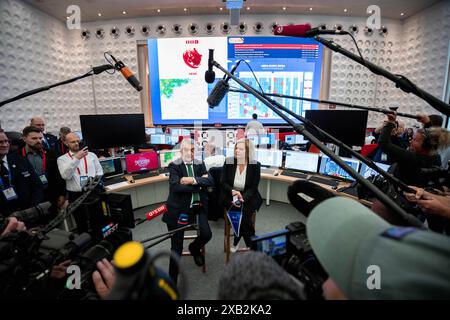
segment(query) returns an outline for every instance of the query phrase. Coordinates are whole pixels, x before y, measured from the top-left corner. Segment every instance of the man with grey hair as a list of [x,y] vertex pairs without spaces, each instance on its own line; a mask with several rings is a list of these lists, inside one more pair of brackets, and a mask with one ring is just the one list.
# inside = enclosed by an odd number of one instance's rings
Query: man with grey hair
[[[194,159],[195,145],[193,139],[184,139],[180,145],[180,149],[181,157],[169,164],[169,195],[167,201],[168,212],[164,215],[162,220],[166,223],[169,231],[188,225],[190,223],[197,223],[198,235],[194,241],[189,245],[189,250],[192,255],[197,266],[203,266],[205,262],[204,258],[201,254],[201,249],[211,239],[212,235],[208,220],[207,212],[208,198],[207,188],[213,185],[213,180],[207,171],[203,161]],[[171,238],[171,249],[176,255],[181,256],[183,249],[184,232],[180,231],[175,233]],[[169,266],[169,274],[173,281],[177,284],[178,269],[171,259]]]

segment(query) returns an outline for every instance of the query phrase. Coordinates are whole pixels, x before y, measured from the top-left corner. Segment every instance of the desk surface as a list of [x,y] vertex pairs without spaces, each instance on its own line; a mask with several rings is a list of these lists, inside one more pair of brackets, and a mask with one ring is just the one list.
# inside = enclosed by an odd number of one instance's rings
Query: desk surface
[[[130,182],[132,177],[131,175],[125,175],[129,183],[123,182],[119,182],[121,183],[111,185],[106,187],[107,192],[117,192],[138,187],[156,183],[168,181],[169,177],[164,174],[160,174],[159,176],[150,177],[138,180],[134,180],[134,183]],[[275,181],[280,182],[291,183],[299,179],[299,178],[287,176],[284,176],[280,174],[276,175],[273,174],[261,173],[261,178],[265,180]],[[331,186],[322,184],[314,181],[310,181],[340,196],[345,196],[356,200],[366,205],[370,205],[371,203],[365,200],[360,200],[356,197],[342,192],[339,192],[332,188]],[[340,181],[337,187],[337,189],[348,186],[351,184],[350,182]],[[282,171],[274,171],[280,173]],[[327,177],[321,176],[323,178]]]

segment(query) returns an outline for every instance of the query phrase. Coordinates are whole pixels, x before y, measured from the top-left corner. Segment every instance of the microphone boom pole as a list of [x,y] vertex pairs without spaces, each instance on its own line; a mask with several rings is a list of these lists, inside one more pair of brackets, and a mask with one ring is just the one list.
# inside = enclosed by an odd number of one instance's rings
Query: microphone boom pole
[[[288,95],[273,93],[275,94],[265,93],[266,96],[271,96],[275,97],[306,101],[316,103],[322,104],[333,105],[358,109],[370,111],[378,112],[386,114],[394,114],[394,111],[389,110],[381,108],[370,107],[350,104],[325,100],[316,99],[300,97]],[[404,113],[397,112],[396,115],[399,116],[410,118],[417,120],[419,119],[417,116]],[[245,93],[249,93],[251,92],[243,90],[235,89],[228,89],[232,92]]]
[[364,178],[334,153],[324,145],[313,135],[307,130],[303,124],[296,123],[287,116],[281,111],[268,101],[264,94],[259,92],[226,70],[218,63],[214,60],[213,65],[250,92],[259,100],[289,124],[291,125],[296,132],[305,136],[325,154],[330,157],[333,161],[347,172],[363,186],[370,190],[382,203],[391,209],[405,221],[410,225],[422,229],[424,228],[422,223],[414,217],[408,214],[396,203],[374,185]]
[[380,75],[394,82],[396,86],[402,90],[407,93],[412,93],[430,104],[434,108],[447,116],[450,116],[450,105],[439,99],[435,97],[429,93],[423,90],[418,87],[408,79],[401,75],[395,75],[384,69],[358,56],[343,48],[337,44],[331,41],[322,38],[317,35],[314,39],[334,51],[340,53],[366,67],[375,74]]

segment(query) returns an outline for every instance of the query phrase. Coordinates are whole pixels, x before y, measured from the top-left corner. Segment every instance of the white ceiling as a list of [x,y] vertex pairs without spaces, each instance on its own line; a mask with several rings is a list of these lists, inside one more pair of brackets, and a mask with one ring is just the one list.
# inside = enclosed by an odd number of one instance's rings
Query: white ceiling
[[[166,16],[199,15],[219,14],[228,15],[229,11],[225,9],[225,2],[221,0],[141,0],[22,0],[58,19],[64,21],[67,15],[66,10],[69,5],[78,4],[81,9],[81,22],[87,22],[126,18],[154,16],[161,15]],[[299,14],[330,15],[369,16],[366,12],[368,6],[374,4],[380,6],[382,18],[403,19],[411,16],[442,0],[311,0],[307,1],[285,0],[278,1],[270,0],[246,0],[240,14]],[[221,12],[219,7],[224,7]],[[97,14],[101,12],[101,18]],[[347,13],[343,12],[346,7]],[[121,13],[126,10],[126,14]],[[158,14],[157,9],[161,10]],[[400,16],[403,11],[404,15]]]

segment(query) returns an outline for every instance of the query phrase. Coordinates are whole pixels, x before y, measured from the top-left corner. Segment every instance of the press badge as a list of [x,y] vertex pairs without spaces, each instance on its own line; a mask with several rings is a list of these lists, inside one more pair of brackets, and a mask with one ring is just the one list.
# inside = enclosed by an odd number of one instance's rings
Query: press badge
[[88,180],[89,177],[87,176],[80,176],[80,186],[83,187],[87,184]]
[[9,187],[7,188],[2,190],[3,193],[7,201],[11,201],[18,198],[13,187]]
[[44,183],[44,185],[48,184],[48,181],[45,174],[43,174],[39,176],[40,179],[43,185]]

